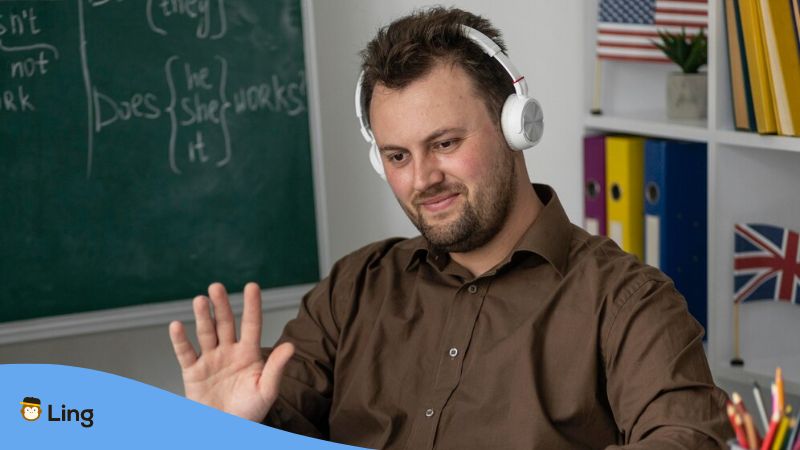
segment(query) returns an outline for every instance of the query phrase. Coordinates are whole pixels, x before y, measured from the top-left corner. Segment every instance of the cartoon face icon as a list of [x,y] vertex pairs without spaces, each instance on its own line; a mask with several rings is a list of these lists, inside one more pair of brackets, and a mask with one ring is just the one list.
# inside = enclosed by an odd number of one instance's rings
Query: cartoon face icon
[[25,397],[23,401],[19,403],[22,405],[21,412],[24,419],[28,421],[35,421],[40,417],[42,408],[41,407],[41,402],[38,398],[32,397]]

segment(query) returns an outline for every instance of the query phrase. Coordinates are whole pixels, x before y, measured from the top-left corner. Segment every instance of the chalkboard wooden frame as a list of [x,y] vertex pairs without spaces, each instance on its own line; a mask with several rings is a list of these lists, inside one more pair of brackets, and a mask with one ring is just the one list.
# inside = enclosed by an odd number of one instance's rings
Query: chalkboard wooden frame
[[[173,301],[133,306],[0,323],[0,345],[92,333],[107,332],[158,325],[167,325],[171,320],[193,321],[191,299],[177,299]],[[320,124],[319,75],[316,52],[313,8],[311,0],[301,0],[303,23],[303,37],[309,129],[312,154],[312,173],[315,202],[317,245],[319,272],[323,278],[331,267],[327,208],[325,202],[325,191],[323,153]],[[298,306],[303,295],[312,288],[313,284],[293,286],[262,290],[262,311],[267,312]],[[232,308],[235,314],[242,314],[242,286],[226,286],[231,293]]]

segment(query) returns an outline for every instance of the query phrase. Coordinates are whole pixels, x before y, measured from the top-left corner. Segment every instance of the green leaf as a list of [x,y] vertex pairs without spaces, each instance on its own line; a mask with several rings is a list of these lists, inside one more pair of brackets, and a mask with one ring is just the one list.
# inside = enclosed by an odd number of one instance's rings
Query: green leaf
[[679,33],[673,33],[662,30],[656,30],[661,41],[651,41],[658,48],[672,61],[682,68],[684,73],[696,73],[701,67],[707,63],[707,38],[703,29],[696,35],[689,37],[683,27]]

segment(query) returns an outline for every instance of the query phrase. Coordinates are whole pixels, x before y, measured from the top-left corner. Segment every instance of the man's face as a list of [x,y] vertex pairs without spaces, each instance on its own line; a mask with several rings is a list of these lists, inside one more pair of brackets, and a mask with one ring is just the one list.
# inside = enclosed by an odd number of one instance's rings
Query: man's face
[[473,85],[465,71],[456,65],[439,63],[425,76],[402,89],[394,90],[378,84],[374,89],[370,109],[371,126],[380,151],[387,179],[402,208],[424,237],[434,246],[446,252],[466,252],[481,247],[494,237],[504,225],[514,199],[515,187],[514,157],[491,117],[483,100],[476,95]]

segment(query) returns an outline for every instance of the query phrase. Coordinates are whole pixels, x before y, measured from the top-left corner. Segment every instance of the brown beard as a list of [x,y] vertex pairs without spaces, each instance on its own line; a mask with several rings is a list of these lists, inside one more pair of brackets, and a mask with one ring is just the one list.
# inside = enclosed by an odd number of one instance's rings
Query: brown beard
[[[463,184],[457,183],[449,184],[442,183],[434,186],[422,193],[412,202],[415,206],[415,211],[410,211],[401,201],[400,203],[409,218],[429,244],[439,251],[459,253],[474,250],[488,243],[504,226],[515,199],[516,191],[516,174],[514,170],[513,155],[510,150],[504,150],[508,152],[498,166],[488,175],[487,182],[477,187],[474,202],[468,200],[468,190]],[[458,217],[450,224],[435,226],[428,223],[422,215],[420,199],[432,198],[443,193],[458,193],[463,196],[465,203]]]

